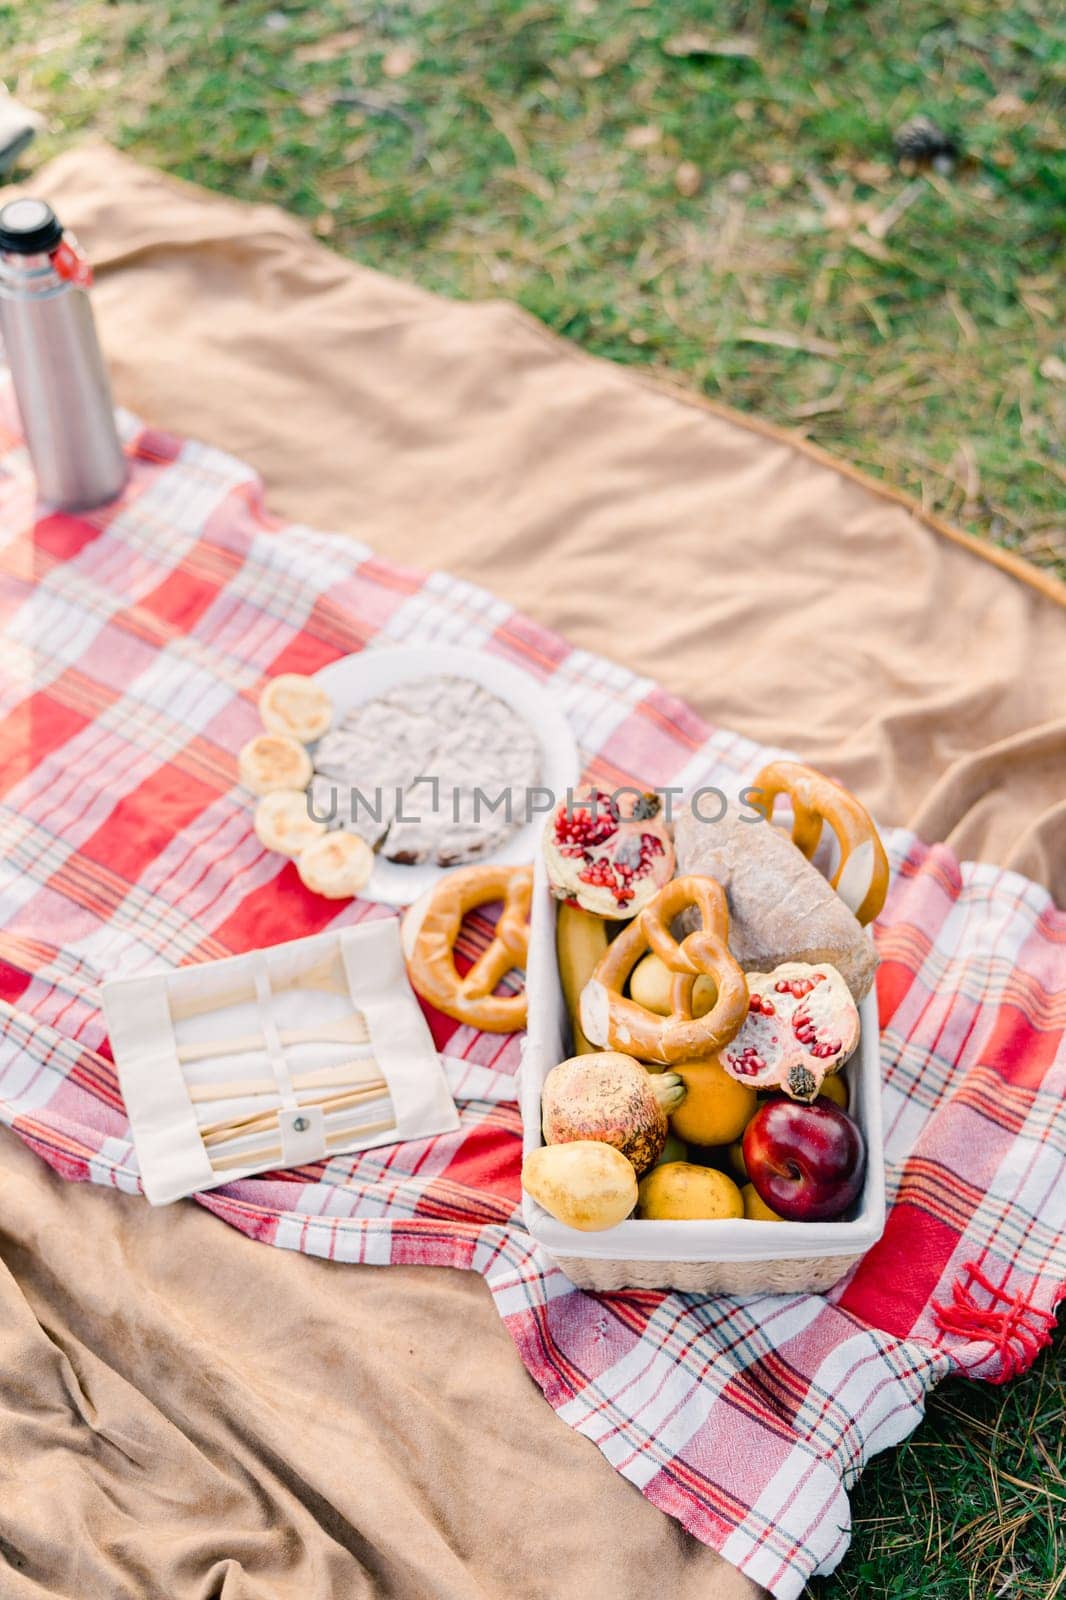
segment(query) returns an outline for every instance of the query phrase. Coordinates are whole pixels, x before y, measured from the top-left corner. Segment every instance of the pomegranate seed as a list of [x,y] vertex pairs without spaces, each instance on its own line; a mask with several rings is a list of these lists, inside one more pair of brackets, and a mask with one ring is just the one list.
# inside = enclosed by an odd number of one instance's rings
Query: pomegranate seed
[[766,1065],[765,1061],[758,1053],[753,1046],[749,1045],[738,1055],[730,1054],[726,1057],[732,1067],[743,1076],[754,1076],[765,1070]]
[[618,821],[617,808],[608,796],[596,790],[585,803],[576,803],[569,810],[565,804],[559,807],[556,813],[554,828],[556,842],[564,853],[573,854],[603,843],[616,832]]
[[[576,807],[570,816],[562,807],[556,818],[556,835],[561,853],[583,858],[584,864],[578,875],[580,881],[611,892],[620,908],[626,905],[636,896],[636,884],[650,874],[653,860],[666,852],[663,839],[649,833],[617,837],[617,810],[606,796],[597,793],[597,816],[593,824],[589,807]],[[608,854],[600,854],[598,849],[608,841]],[[604,831],[600,826],[606,821],[610,824]],[[605,819],[603,807],[609,808]]]

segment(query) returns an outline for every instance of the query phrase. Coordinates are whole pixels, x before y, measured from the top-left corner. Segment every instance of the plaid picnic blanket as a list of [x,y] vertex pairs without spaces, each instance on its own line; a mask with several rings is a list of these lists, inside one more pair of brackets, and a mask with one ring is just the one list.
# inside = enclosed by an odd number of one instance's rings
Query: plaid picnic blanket
[[[644,1292],[594,1295],[577,1291],[528,1239],[519,1212],[520,1127],[513,1086],[519,1043],[430,1017],[462,1117],[459,1133],[238,1183],[200,1197],[200,1204],[260,1241],[343,1261],[448,1265],[482,1272],[528,1369],[555,1409],[655,1504],[780,1597],[798,1596],[809,1575],[833,1568],[850,1538],[846,1490],[871,1454],[903,1438],[920,1420],[926,1391],[951,1371],[998,1382],[1025,1368],[1045,1341],[1066,1275],[1066,1046],[1066,919],[1034,884],[890,830],[893,886],[878,929],[890,1212],[884,1239],[833,1293],[741,1299]],[[463,643],[514,661],[550,685],[570,715],[590,775],[606,783],[732,785],[748,779],[769,753],[738,735],[709,727],[655,684],[570,646],[484,591],[446,576],[399,569],[356,542],[271,520],[252,471],[223,453],[124,422],[134,473],[121,503],[93,515],[38,514],[9,393],[0,394],[0,604],[4,632],[0,711],[0,1116],[62,1176],[137,1191],[138,1169],[97,1002],[103,978],[216,957],[392,912],[378,906],[330,903],[303,890],[293,866],[258,847],[234,754],[257,727],[256,698],[266,676],[311,671],[347,652],[415,641]],[[468,954],[488,937],[480,922],[469,934]]]

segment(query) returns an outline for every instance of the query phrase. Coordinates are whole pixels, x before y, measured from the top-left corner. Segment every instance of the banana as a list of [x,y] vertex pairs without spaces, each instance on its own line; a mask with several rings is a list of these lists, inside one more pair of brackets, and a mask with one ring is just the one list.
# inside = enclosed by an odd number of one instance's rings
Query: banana
[[256,834],[264,848],[295,858],[305,846],[325,833],[325,825],[308,814],[307,792],[300,790],[275,790],[261,798],[256,806],[254,824]]
[[556,928],[557,958],[561,984],[572,1026],[574,1054],[594,1053],[599,1048],[589,1042],[581,1030],[579,1020],[579,1004],[581,992],[608,945],[607,927],[603,919],[571,903],[563,902],[558,905]]
[[310,757],[304,747],[294,739],[285,735],[261,734],[254,737],[243,746],[238,756],[238,775],[241,782],[256,795],[262,796],[277,790],[304,789],[310,781],[313,769]]
[[301,880],[307,888],[329,899],[349,898],[359,893],[369,880],[373,865],[373,853],[363,838],[351,833],[336,831],[313,840],[300,851],[296,863]]
[[271,733],[290,736],[305,744],[315,741],[326,732],[332,719],[332,704],[327,692],[310,677],[292,673],[280,675],[266,683],[259,700],[259,712],[265,728]]

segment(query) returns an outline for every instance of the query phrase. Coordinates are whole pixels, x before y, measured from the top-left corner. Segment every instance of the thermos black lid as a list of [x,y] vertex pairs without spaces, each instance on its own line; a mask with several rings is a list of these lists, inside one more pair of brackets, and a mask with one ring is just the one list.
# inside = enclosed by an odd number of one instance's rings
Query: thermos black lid
[[63,230],[50,206],[44,201],[31,198],[21,198],[10,201],[0,209],[0,251],[21,254],[42,254],[51,252],[60,242]]

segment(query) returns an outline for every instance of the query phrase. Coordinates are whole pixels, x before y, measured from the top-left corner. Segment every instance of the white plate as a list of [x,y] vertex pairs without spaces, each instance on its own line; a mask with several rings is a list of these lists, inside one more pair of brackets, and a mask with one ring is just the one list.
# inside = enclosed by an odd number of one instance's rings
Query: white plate
[[[432,677],[451,676],[469,678],[506,703],[535,733],[541,745],[541,784],[561,799],[580,776],[579,755],[574,737],[559,700],[532,675],[500,657],[460,647],[444,646],[379,646],[349,655],[322,668],[315,676],[333,701],[335,725],[352,709],[405,682]],[[391,905],[408,905],[451,870],[430,863],[403,865],[377,857],[369,883],[359,897]],[[477,862],[527,863],[535,860],[545,816],[540,814],[521,826],[495,850],[475,858]]]

